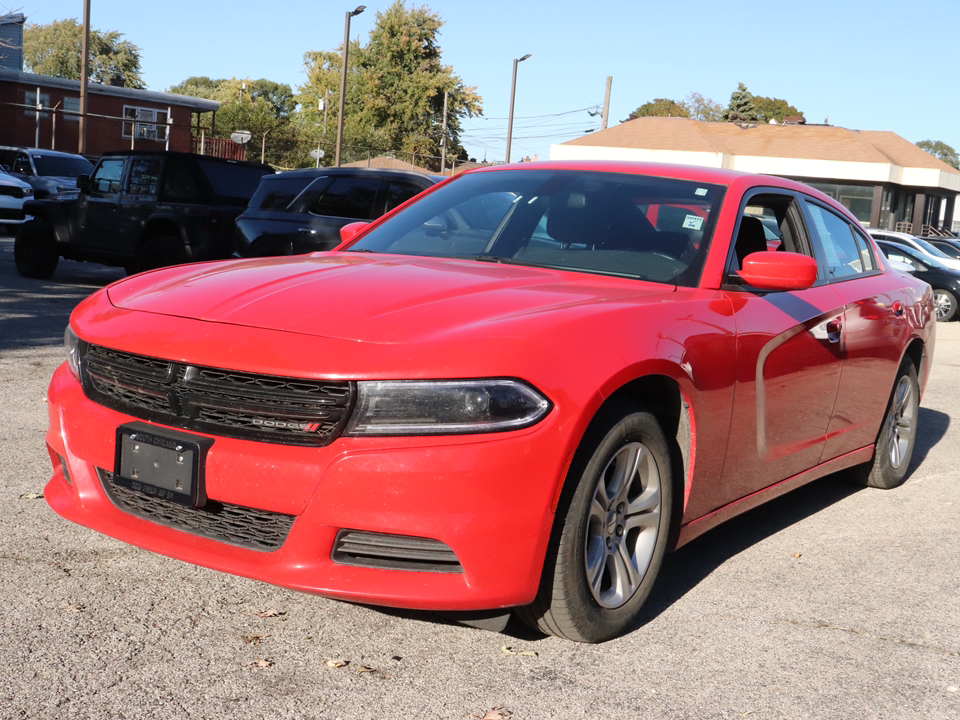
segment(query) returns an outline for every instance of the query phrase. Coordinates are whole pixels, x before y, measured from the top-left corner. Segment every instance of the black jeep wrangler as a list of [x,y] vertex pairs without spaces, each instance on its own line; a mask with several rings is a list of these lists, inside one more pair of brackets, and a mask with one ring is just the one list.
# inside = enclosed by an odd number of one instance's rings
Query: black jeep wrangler
[[45,279],[54,273],[60,257],[123,267],[129,273],[175,264],[232,257],[234,250],[232,237],[234,218],[243,211],[263,175],[275,172],[268,166],[175,152],[125,151],[103,154],[90,176],[77,177],[77,191],[26,202],[23,211],[34,218],[21,225],[14,244],[15,263],[19,273],[26,277]]

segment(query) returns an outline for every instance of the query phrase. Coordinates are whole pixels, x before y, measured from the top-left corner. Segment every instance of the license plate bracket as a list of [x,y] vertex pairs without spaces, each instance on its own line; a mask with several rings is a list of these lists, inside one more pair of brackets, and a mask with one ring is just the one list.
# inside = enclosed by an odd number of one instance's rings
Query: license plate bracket
[[114,483],[143,494],[190,507],[201,507],[206,503],[205,484],[205,462],[207,453],[214,441],[210,439],[166,428],[159,429],[146,423],[136,422],[118,426],[117,433]]

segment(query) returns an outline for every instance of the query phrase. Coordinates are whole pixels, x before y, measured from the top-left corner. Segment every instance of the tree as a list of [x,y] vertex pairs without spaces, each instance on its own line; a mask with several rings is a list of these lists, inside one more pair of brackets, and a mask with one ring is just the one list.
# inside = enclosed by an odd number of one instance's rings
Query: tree
[[754,97],[753,101],[756,109],[758,122],[767,123],[774,119],[778,123],[782,123],[786,117],[793,116],[802,116],[803,113],[783,99],[763,97]]
[[758,118],[758,114],[757,109],[754,103],[754,97],[742,82],[738,84],[738,89],[732,93],[729,105],[723,115],[723,121],[728,122],[740,122],[744,123],[757,122]]
[[[344,124],[344,147],[360,145],[382,152],[393,151],[424,156],[418,163],[436,166],[444,140],[449,158],[464,153],[460,143],[461,119],[482,114],[482,100],[474,87],[465,85],[450,66],[444,65],[437,37],[443,24],[441,16],[426,7],[406,8],[402,0],[396,0],[386,11],[378,12],[376,24],[365,47],[358,42],[351,45]],[[329,140],[335,132],[339,99],[341,54],[339,49],[335,52],[313,52],[305,55],[308,83],[300,88],[299,103],[312,118],[318,136],[323,137],[321,99],[326,103],[328,124],[325,137]],[[447,98],[446,138],[443,137],[444,94]]]
[[949,145],[941,141],[924,140],[916,143],[917,146],[955,168],[960,170],[960,157],[956,151]]
[[[221,101],[221,107],[216,116],[216,136],[227,137],[236,130],[246,130],[252,133],[254,140],[248,150],[248,159],[254,160],[261,146],[267,149],[266,162],[283,166],[296,166],[297,131],[292,119],[296,107],[291,86],[264,79],[254,80],[247,78],[214,79],[204,76],[193,76],[167,90],[172,93]],[[208,132],[212,131],[212,118],[204,117],[201,127]]]
[[[79,80],[81,76],[81,63],[83,28],[76,19],[61,19],[45,25],[27,24],[24,29],[23,55],[25,68],[29,72],[48,76]],[[146,88],[141,76],[140,48],[127,40],[123,40],[123,34],[116,31],[103,32],[91,28],[89,46],[89,80],[104,84],[122,84],[127,87],[139,89]]]
[[651,116],[660,117],[690,117],[690,112],[688,107],[684,103],[664,98],[657,98],[652,101],[645,103],[632,112],[624,122],[635,119],[639,117],[647,117]]
[[699,121],[718,122],[722,120],[724,109],[722,105],[696,92],[692,92],[685,98],[684,103],[688,110],[690,117]]

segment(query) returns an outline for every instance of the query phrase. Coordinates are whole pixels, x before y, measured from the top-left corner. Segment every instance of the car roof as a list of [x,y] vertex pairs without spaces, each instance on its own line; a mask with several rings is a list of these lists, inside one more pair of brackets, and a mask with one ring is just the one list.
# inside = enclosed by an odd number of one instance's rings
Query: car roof
[[[383,177],[427,179],[432,183],[436,183],[446,178],[439,176],[435,176],[407,170],[383,168],[360,168],[354,167],[322,168],[304,168],[285,171],[268,177],[271,181],[286,178],[314,178],[335,175],[367,175]],[[264,180],[269,179],[265,176]]]
[[11,145],[0,145],[0,150],[12,150],[23,151],[33,155],[38,154],[58,156],[77,157],[77,156],[82,157],[76,153],[74,153],[41,148]]

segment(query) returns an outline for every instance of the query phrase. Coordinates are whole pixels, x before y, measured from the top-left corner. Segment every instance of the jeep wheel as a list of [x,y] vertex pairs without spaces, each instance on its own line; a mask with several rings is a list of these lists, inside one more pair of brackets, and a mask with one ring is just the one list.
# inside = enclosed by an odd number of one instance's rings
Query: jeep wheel
[[[147,239],[142,246],[138,262],[135,267],[136,271],[140,272],[188,262],[189,260],[182,241],[177,237],[166,235],[157,235]],[[127,266],[127,272],[134,268]]]
[[45,279],[50,277],[56,269],[59,259],[53,232],[51,226],[45,221],[36,219],[23,223],[20,227],[14,243],[14,255],[15,263],[18,273],[24,277],[38,279]]

